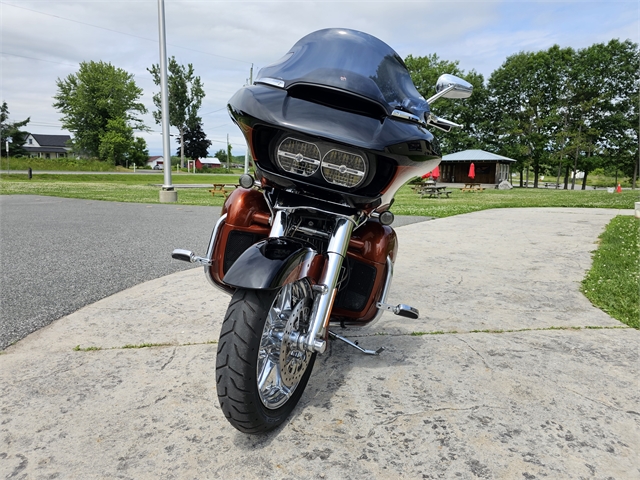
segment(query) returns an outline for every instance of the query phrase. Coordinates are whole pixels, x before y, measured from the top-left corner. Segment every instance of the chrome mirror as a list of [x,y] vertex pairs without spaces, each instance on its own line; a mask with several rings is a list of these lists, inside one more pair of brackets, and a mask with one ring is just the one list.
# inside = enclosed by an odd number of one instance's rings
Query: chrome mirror
[[449,74],[443,74],[438,79],[436,86],[436,94],[428,99],[427,102],[431,103],[441,97],[455,99],[467,98],[472,95],[473,88],[472,84],[456,76]]

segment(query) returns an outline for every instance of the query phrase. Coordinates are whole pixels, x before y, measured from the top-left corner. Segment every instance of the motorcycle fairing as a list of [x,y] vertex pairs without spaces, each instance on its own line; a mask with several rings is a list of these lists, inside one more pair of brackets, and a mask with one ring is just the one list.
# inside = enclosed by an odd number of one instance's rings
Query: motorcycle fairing
[[222,280],[227,285],[238,288],[259,289],[274,289],[305,277],[312,268],[313,262],[317,254],[316,251],[303,242],[286,237],[268,238],[255,244],[242,253],[229,269]]
[[[320,189],[322,195],[336,195],[345,203],[360,209],[389,203],[396,191],[413,176],[419,176],[431,170],[440,163],[441,153],[437,140],[421,125],[387,117],[381,120],[357,113],[322,104],[306,99],[292,97],[286,90],[264,85],[254,85],[240,90],[230,99],[228,107],[230,115],[241,128],[252,150],[258,178],[264,177],[285,189],[296,186],[308,192]],[[287,135],[294,138],[324,141],[362,149],[367,154],[371,173],[363,184],[353,189],[328,184],[321,179],[304,178],[283,174],[274,163],[274,150],[278,140]],[[410,169],[411,175],[395,182],[399,169]]]
[[[257,176],[282,189],[299,189],[304,195],[336,198],[341,203],[363,210],[388,208],[396,191],[413,176],[420,176],[434,169],[440,163],[441,153],[437,140],[426,128],[424,121],[430,110],[428,103],[418,92],[402,59],[385,43],[367,34],[347,29],[325,29],[308,35],[295,44],[281,60],[260,70],[253,85],[240,89],[228,102],[229,113],[245,135],[255,161]],[[275,163],[277,144],[287,137],[310,143],[316,142],[334,143],[336,148],[361,149],[369,167],[367,176],[356,188],[326,182],[319,171],[309,176],[284,171]],[[408,120],[397,112],[404,112],[416,121]]]

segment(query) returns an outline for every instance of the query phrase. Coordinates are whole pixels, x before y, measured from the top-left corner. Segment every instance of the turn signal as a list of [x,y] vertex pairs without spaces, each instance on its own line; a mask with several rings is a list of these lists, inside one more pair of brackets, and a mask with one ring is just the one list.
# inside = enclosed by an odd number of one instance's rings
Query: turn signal
[[254,178],[250,175],[248,174],[244,174],[240,176],[239,180],[239,184],[242,188],[249,189],[253,187],[255,183],[255,182]]

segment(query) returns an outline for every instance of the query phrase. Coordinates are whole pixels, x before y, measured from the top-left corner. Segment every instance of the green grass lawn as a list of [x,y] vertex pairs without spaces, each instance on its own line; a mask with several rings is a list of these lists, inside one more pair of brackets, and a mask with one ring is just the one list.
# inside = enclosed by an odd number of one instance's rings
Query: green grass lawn
[[[111,175],[101,174],[36,174],[30,181],[25,174],[0,174],[0,194],[23,194],[52,196],[98,200],[143,203],[159,203],[159,190],[164,181],[163,173],[129,174],[115,174]],[[178,199],[180,204],[191,205],[213,205],[222,206],[224,198],[219,195],[212,197],[207,188],[179,189],[180,184],[193,184],[236,183],[240,175],[234,174],[200,174],[172,173],[172,182],[179,190]]]
[[640,219],[630,216],[617,216],[609,224],[600,237],[600,243],[598,248],[594,253],[592,266],[582,283],[582,291],[593,304],[618,320],[636,329],[640,329],[640,248],[639,239]]
[[580,190],[530,189],[515,188],[511,190],[504,190],[486,189],[481,192],[464,192],[454,188],[449,198],[421,198],[406,184],[398,193],[392,210],[399,215],[408,215],[429,216],[438,218],[476,211],[494,208],[551,207],[604,208],[629,209],[634,208],[634,202],[638,200],[639,192],[626,190],[619,194],[610,194],[603,190]]
[[[638,198],[638,192],[626,190],[619,194],[611,194],[603,190],[570,191],[550,189],[525,189],[499,190],[489,189],[476,193],[454,189],[450,198],[422,199],[407,184],[398,191],[392,210],[395,214],[440,217],[444,217],[492,208],[535,207],[574,207],[632,209]],[[0,194],[22,194],[43,195],[100,200],[145,203],[159,203],[159,189],[164,180],[163,173],[151,174],[111,175],[86,173],[76,175],[54,174],[37,174],[30,180],[23,174],[0,174]],[[223,200],[221,196],[212,197],[206,188],[180,189],[179,184],[236,183],[238,175],[173,173],[171,182],[178,187],[178,203],[193,205],[222,205]]]

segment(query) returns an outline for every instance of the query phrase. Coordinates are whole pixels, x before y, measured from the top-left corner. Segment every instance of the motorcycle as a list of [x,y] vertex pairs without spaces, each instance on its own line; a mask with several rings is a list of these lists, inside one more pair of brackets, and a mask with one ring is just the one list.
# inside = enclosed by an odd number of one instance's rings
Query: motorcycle
[[209,283],[232,296],[220,333],[216,364],[217,393],[222,411],[233,426],[244,433],[261,433],[278,427],[288,418],[306,388],[317,355],[326,351],[328,341],[341,340],[365,354],[378,355],[383,349],[367,350],[337,333],[336,327],[373,325],[384,312],[415,319],[419,316],[418,310],[405,304],[386,304],[398,247],[391,208],[396,191],[409,180],[433,170],[441,160],[440,146],[427,127],[448,131],[461,126],[431,114],[429,105],[439,98],[466,98],[472,94],[472,84],[449,74],[439,77],[435,95],[426,100],[419,94],[400,55],[374,36],[348,29],[326,29],[304,36],[279,61],[261,69],[252,85],[241,88],[228,102],[228,112],[244,135],[255,164],[255,177],[247,174],[240,177],[240,186],[228,196],[211,236],[206,256],[199,257],[189,250],[175,249],[172,258],[202,265]]

